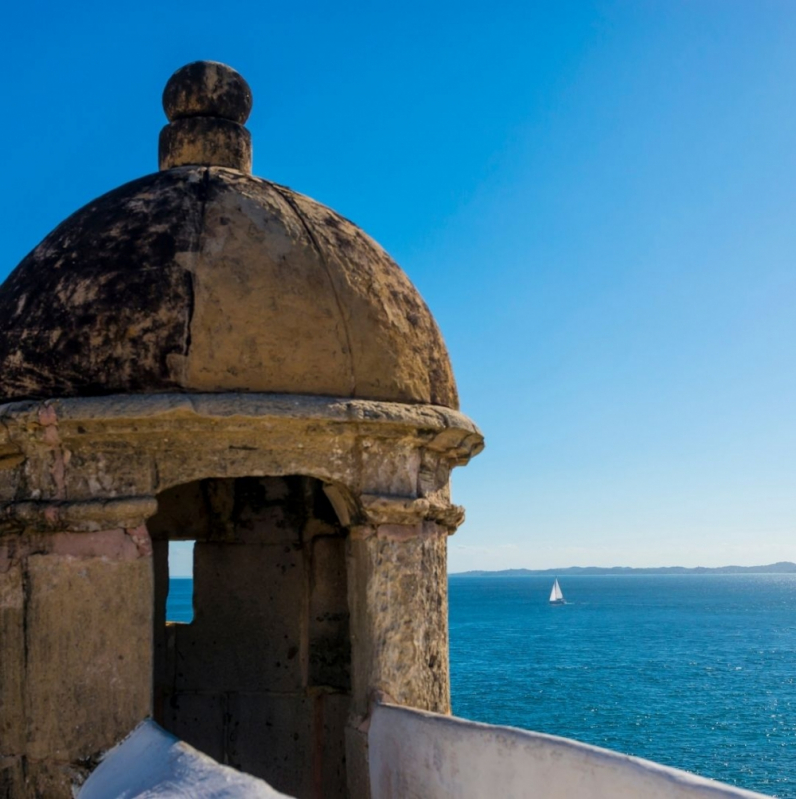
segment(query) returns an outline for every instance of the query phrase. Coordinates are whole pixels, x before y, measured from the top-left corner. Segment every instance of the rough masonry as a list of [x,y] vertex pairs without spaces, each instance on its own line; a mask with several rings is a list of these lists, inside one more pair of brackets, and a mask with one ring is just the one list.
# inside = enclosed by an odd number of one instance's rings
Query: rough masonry
[[[163,97],[170,121],[161,136],[161,171],[110,192],[69,217],[19,264],[0,291],[0,797],[69,797],[102,755],[148,716],[207,753],[298,797],[368,797],[367,732],[373,697],[436,712],[449,713],[446,570],[446,539],[462,521],[464,511],[450,502],[449,472],[482,450],[482,435],[460,411],[450,362],[434,318],[405,274],[374,242],[346,219],[300,194],[250,175],[249,88],[235,71],[213,62],[198,62],[175,73]],[[195,619],[190,625],[165,623],[169,542],[195,540]]]

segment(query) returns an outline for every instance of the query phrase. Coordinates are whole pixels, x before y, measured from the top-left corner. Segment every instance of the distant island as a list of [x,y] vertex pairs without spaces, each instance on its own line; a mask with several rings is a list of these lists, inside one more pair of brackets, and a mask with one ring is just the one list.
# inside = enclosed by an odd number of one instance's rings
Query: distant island
[[767,565],[753,566],[693,567],[659,567],[643,568],[621,567],[570,567],[555,569],[532,570],[528,569],[514,569],[491,571],[477,570],[455,573],[451,573],[449,577],[497,577],[550,576],[649,575],[686,574],[789,574],[796,573],[796,563],[786,561]]

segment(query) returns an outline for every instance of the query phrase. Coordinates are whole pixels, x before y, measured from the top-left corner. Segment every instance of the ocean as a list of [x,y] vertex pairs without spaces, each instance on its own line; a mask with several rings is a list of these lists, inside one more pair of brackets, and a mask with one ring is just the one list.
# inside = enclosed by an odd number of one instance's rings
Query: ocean
[[560,580],[568,605],[549,606],[551,577],[485,578],[452,577],[449,581],[452,696],[454,714],[476,720],[514,726],[564,736],[664,763],[746,788],[783,797],[796,797],[796,575],[561,576]]
[[[568,605],[550,606],[547,602],[553,579],[546,577],[450,577],[450,640],[453,713],[462,717],[560,735],[639,756],[778,797],[796,799],[796,575],[610,575],[559,578]],[[191,581],[173,580],[169,600],[169,619],[189,621]]]

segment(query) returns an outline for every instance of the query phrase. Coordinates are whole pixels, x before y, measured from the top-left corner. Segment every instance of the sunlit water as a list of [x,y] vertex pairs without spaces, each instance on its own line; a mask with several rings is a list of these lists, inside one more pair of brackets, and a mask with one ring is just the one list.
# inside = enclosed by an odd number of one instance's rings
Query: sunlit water
[[[661,762],[765,793],[796,799],[796,575],[564,576],[560,580],[568,605],[549,606],[550,578],[450,578],[450,636],[453,710],[457,715],[481,721],[522,727],[577,739]],[[191,580],[173,580],[167,617],[178,622],[191,620]]]
[[480,721],[511,725],[573,738],[650,759],[779,797],[796,797],[796,575],[710,575],[646,576],[561,577],[567,606],[548,605],[552,578],[451,578],[449,582],[453,713]]

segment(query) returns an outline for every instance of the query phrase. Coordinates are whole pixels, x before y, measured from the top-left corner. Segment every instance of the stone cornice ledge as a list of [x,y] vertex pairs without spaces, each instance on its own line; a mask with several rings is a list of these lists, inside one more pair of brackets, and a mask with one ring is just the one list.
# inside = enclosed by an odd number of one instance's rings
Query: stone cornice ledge
[[39,401],[22,401],[0,404],[0,449],[12,443],[16,437],[14,428],[38,427],[44,410],[58,424],[63,433],[78,423],[87,431],[134,421],[137,427],[167,422],[239,420],[244,423],[292,421],[351,426],[364,433],[389,433],[391,429],[420,431],[432,434],[427,446],[441,451],[458,450],[465,461],[483,449],[483,437],[477,426],[464,414],[441,406],[302,395],[245,393],[185,394],[112,395],[101,397],[51,399]]
[[19,526],[40,531],[54,531],[63,530],[93,532],[113,528],[136,528],[157,512],[157,500],[153,497],[121,497],[119,498],[74,501],[59,500],[49,501],[30,500],[0,503],[0,531],[12,530]]

